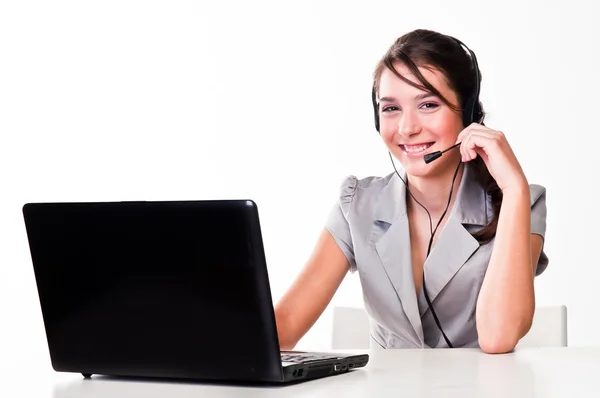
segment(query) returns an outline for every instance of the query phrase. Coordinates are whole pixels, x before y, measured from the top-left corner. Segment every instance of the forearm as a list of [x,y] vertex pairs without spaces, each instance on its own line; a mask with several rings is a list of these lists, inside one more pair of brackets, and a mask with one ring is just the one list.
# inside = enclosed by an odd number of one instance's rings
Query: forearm
[[531,257],[531,215],[529,187],[525,184],[520,188],[504,193],[498,224],[494,246],[484,281],[478,299],[476,314],[477,328],[480,345],[485,352],[499,353],[511,351],[523,335],[529,330],[535,307],[533,280],[534,276]]
[[297,343],[297,338],[292,337],[291,329],[288,318],[280,311],[276,309],[275,313],[275,317],[278,337],[281,350],[293,350],[293,349]]

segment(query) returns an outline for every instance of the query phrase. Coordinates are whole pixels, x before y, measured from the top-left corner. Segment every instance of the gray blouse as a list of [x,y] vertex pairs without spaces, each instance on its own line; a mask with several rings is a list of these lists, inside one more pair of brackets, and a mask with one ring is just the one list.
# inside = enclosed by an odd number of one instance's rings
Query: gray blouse
[[[409,227],[406,205],[406,186],[394,172],[384,177],[367,177],[359,180],[354,176],[347,176],[342,183],[339,199],[333,208],[325,225],[349,261],[352,273],[358,272],[361,283],[365,307],[370,319],[371,348],[413,348],[448,347],[432,316],[422,291],[416,294],[413,275]],[[493,215],[490,197],[476,180],[472,164],[465,162],[463,176],[451,212],[443,228],[437,232],[437,240],[424,264],[424,271],[427,290],[443,330],[454,347],[479,347],[475,314],[477,300],[495,240],[483,246],[471,235],[490,222]],[[545,237],[546,223],[546,188],[531,183],[531,232]],[[548,258],[543,249],[537,265],[536,275],[540,275],[548,266]],[[406,180],[406,170],[398,169],[399,174]]]

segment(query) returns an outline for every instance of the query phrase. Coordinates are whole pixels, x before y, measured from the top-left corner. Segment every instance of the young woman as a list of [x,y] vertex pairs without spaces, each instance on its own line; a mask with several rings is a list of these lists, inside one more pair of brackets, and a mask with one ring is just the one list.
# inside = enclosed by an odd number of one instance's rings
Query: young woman
[[[343,181],[339,197],[311,256],[295,281],[275,307],[277,326],[282,349],[292,349],[322,314],[347,273],[358,271],[366,310],[369,315],[372,348],[477,347],[488,353],[510,352],[530,328],[535,307],[534,277],[542,273],[549,263],[543,249],[546,221],[545,188],[528,182],[503,133],[483,125],[484,113],[478,98],[480,75],[473,53],[469,54],[457,39],[429,30],[416,30],[400,37],[381,59],[374,73],[373,97],[376,122],[381,138],[390,152],[404,167],[384,177],[357,178],[351,175]],[[455,147],[436,160],[426,164],[424,154]]]

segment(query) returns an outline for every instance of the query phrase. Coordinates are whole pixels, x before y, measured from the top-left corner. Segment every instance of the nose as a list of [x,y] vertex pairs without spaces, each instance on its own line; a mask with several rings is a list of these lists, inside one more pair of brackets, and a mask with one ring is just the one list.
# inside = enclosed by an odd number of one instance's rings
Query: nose
[[398,122],[398,134],[405,138],[408,138],[413,135],[417,134],[422,130],[418,122],[418,118],[410,111],[404,111],[401,118]]

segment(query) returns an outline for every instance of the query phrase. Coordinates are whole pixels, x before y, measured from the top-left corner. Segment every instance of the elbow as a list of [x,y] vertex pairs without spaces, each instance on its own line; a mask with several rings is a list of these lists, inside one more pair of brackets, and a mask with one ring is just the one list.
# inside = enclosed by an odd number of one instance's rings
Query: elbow
[[514,351],[521,338],[527,334],[532,325],[533,315],[533,309],[526,308],[517,315],[510,318],[497,316],[489,317],[479,316],[477,322],[478,343],[482,351],[489,354],[504,354]]
[[520,339],[527,331],[531,325],[531,322],[523,322],[520,326],[511,329],[493,328],[489,330],[479,332],[478,341],[479,345],[483,352],[490,354],[503,354],[511,352],[515,349]]
[[499,336],[491,336],[487,337],[483,336],[479,336],[479,344],[482,351],[488,354],[503,354],[507,353],[512,352],[518,343],[518,339],[513,338],[509,337]]

